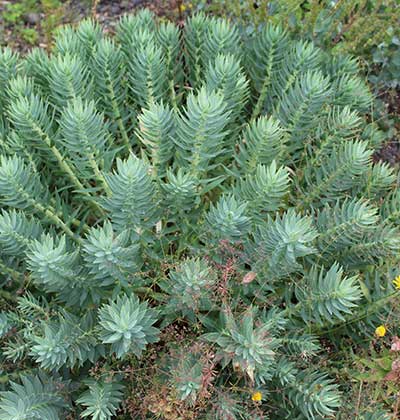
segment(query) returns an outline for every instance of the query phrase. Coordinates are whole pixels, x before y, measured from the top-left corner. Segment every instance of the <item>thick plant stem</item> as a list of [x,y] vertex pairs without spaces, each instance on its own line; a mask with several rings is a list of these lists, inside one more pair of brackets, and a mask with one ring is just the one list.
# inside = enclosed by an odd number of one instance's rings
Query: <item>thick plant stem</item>
[[76,236],[69,227],[61,219],[57,214],[56,210],[52,207],[50,205],[46,206],[42,204],[38,201],[20,185],[14,181],[14,188],[16,192],[23,196],[27,203],[34,208],[39,212],[45,215],[64,231],[67,235],[71,237],[72,239],[80,244],[82,243],[82,240]]
[[135,293],[145,298],[150,297],[155,300],[158,301],[165,301],[166,299],[164,294],[155,292],[149,287],[137,287],[133,289],[134,293]]
[[267,79],[264,83],[262,88],[258,99],[256,105],[252,114],[251,119],[252,120],[256,119],[260,114],[262,107],[264,103],[268,87]]
[[16,301],[16,296],[15,296],[9,292],[4,290],[0,290],[0,296],[9,301],[14,302]]
[[[0,273],[5,274],[3,275],[9,276],[14,280],[20,280],[23,275],[23,274],[9,267],[2,262],[4,261],[0,261]],[[4,291],[3,290],[3,295],[9,292]]]
[[170,82],[170,83],[171,101],[172,105],[175,110],[178,110],[177,99],[176,101],[175,83],[173,79]]
[[168,49],[167,60],[166,59],[167,64],[167,68],[169,68],[169,83],[170,97],[171,103],[174,109],[178,110],[177,104],[175,88],[175,78],[174,69],[169,67],[173,66],[172,65],[172,54],[171,49]]
[[50,206],[45,206],[43,205],[33,198],[25,191],[18,187],[18,192],[26,198],[27,202],[39,212],[43,214],[47,217],[63,230],[69,237],[79,244],[82,244],[82,239],[77,236],[58,216],[55,209]]
[[[73,219],[70,219],[71,224],[79,228],[80,227],[82,228],[84,232],[88,232],[90,229],[90,227],[85,223],[83,223],[79,220],[75,218],[71,218]],[[51,198],[50,201],[53,206],[56,205],[54,198]],[[55,214],[59,217],[62,217],[62,215],[59,211]],[[54,210],[54,207],[53,208]]]
[[[108,85],[108,88],[111,99],[111,104],[114,116],[116,120],[118,125],[118,129],[121,135],[123,141],[127,149],[127,152],[130,153],[132,152],[131,146],[127,132],[124,126],[122,117],[117,100],[115,98],[115,92],[111,81]],[[108,80],[112,80],[111,75],[107,71]]]
[[52,146],[52,142],[47,133],[43,131],[41,127],[40,127],[32,121],[32,125],[34,129],[40,138],[44,141],[55,157],[61,169],[68,175],[70,179],[73,183],[78,189],[82,190],[85,188],[76,176],[69,165],[65,161],[59,150],[58,150],[56,146]]
[[98,181],[102,183],[103,185],[104,190],[108,196],[112,196],[112,192],[106,180],[100,170],[98,166],[94,156],[93,153],[91,153],[87,155],[91,166]]
[[85,192],[85,188],[74,173],[69,164],[65,160],[60,152],[56,146],[52,146],[52,142],[47,133],[42,130],[33,120],[32,125],[34,129],[39,136],[46,144],[57,160],[58,163],[63,172],[66,173],[74,185],[80,192],[82,194],[89,198],[91,198],[89,202],[97,211],[103,212],[102,208],[94,201],[89,193]]
[[74,184],[79,190],[83,190],[84,188],[83,184],[81,183],[72,170],[70,166],[66,163],[58,149],[54,146],[52,146],[51,149],[55,157],[56,157],[60,167],[69,177]]
[[339,167],[336,171],[333,172],[320,183],[312,187],[307,193],[306,197],[296,208],[301,211],[308,207],[312,203],[314,199],[318,198],[320,194],[330,190],[328,189],[332,184],[334,180],[342,174],[344,174],[349,170],[348,165]]
[[132,150],[128,135],[123,124],[123,122],[121,116],[117,119],[117,121],[118,127],[124,143],[129,154],[130,152],[131,154]]
[[82,239],[77,236],[57,215],[54,209],[52,208],[47,207],[47,208],[34,200],[33,199],[32,205],[39,211],[45,215],[58,226],[72,239],[79,244],[82,244]]
[[[123,123],[122,117],[120,112],[119,107],[114,97],[112,96],[113,97],[112,102],[112,106],[114,115],[117,122],[119,131],[121,135],[123,141],[126,147],[128,153],[130,153],[132,150],[128,135]],[[114,96],[114,92],[111,86],[110,88],[110,93]]]
[[270,75],[272,68],[273,61],[272,57],[270,57],[267,68],[267,75],[264,80],[258,99],[253,111],[251,118],[251,120],[255,120],[260,114],[265,101],[270,83],[271,80]]
[[103,213],[103,210],[93,198],[90,194],[84,191],[85,188],[73,172],[71,168],[64,160],[58,149],[54,146],[53,145],[52,150],[58,161],[61,168],[64,172],[68,174],[71,180],[78,189],[80,193],[88,198],[90,198],[89,202],[91,206],[101,213]]

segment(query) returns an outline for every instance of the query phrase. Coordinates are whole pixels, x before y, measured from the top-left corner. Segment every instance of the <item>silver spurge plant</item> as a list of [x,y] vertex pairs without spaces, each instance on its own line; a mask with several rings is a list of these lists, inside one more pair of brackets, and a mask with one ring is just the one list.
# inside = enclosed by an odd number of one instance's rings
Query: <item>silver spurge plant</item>
[[[254,35],[244,37],[229,21],[198,14],[188,19],[183,28],[167,23],[158,23],[148,11],[121,18],[114,37],[106,35],[97,23],[89,20],[59,31],[51,54],[36,48],[23,58],[4,47],[0,52],[0,269],[2,285],[0,318],[2,377],[5,388],[0,401],[1,420],[62,419],[68,414],[95,419],[128,418],[127,407],[138,406],[148,390],[166,389],[182,410],[195,410],[198,419],[323,419],[341,412],[342,400],[339,381],[319,361],[328,346],[340,348],[372,334],[394,292],[391,281],[400,256],[398,175],[387,164],[373,161],[373,153],[384,138],[374,123],[366,119],[374,101],[352,57],[334,56],[305,41],[291,39],[283,28],[268,25]],[[251,392],[258,389],[268,402],[252,402]],[[148,405],[147,418],[162,418],[154,405]]]

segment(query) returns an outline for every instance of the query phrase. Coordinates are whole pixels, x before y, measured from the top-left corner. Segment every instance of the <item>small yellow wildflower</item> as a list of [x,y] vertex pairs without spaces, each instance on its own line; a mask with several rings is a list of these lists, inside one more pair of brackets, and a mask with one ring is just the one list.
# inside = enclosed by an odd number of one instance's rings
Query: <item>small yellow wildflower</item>
[[393,283],[396,289],[399,290],[400,290],[400,275],[396,277],[393,281]]
[[380,325],[380,326],[376,328],[375,333],[377,337],[384,337],[386,333],[386,329],[384,325]]
[[252,394],[252,400],[256,402],[260,402],[262,399],[262,393],[258,391]]

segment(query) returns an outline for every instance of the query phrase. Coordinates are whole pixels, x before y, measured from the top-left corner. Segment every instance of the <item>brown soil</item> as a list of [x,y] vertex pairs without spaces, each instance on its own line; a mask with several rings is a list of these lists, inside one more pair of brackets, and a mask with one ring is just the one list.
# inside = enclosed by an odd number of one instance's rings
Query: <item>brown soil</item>
[[[87,17],[94,17],[104,26],[107,31],[112,31],[119,19],[123,14],[128,13],[141,8],[147,8],[153,10],[155,14],[176,21],[182,20],[182,0],[97,0],[68,0],[62,1],[62,5],[56,13],[60,13],[59,24],[75,23]],[[28,51],[34,46],[48,47],[49,40],[46,37],[46,30],[43,24],[47,18],[44,13],[33,10],[22,17],[22,19],[15,23],[8,22],[4,17],[7,12],[8,5],[14,5],[21,2],[17,0],[0,0],[0,45],[7,45],[14,49],[24,53]],[[21,34],[21,29],[35,29],[39,36],[38,41],[31,45],[25,40]]]
[[378,95],[378,99],[382,100],[385,105],[386,118],[388,119],[388,116],[394,124],[395,132],[394,136],[387,142],[383,146],[374,156],[375,160],[379,160],[387,162],[392,165],[400,165],[400,137],[399,139],[400,131],[400,88],[397,89],[392,89],[388,91],[383,91]]

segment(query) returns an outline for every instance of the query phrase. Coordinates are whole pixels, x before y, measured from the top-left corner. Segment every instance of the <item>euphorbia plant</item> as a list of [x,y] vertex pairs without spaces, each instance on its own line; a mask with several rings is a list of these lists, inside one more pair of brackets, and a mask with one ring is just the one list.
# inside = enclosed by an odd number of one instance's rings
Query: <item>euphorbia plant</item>
[[[324,351],[321,338],[337,345],[370,332],[393,293],[387,274],[399,259],[398,203],[395,172],[385,163],[374,163],[371,157],[383,138],[375,126],[364,119],[373,99],[352,58],[331,55],[306,42],[292,39],[281,27],[268,26],[247,39],[230,22],[198,14],[189,19],[182,29],[170,23],[157,23],[149,11],[121,18],[115,37],[106,36],[97,22],[83,21],[77,28],[65,27],[59,32],[51,55],[38,48],[22,59],[5,47],[0,54],[0,110],[1,132],[0,189],[0,240],[3,298],[0,325],[4,371],[11,378],[0,404],[1,419],[59,419],[68,411],[95,419],[126,418],[117,408],[123,399],[135,395],[137,405],[158,387],[168,393],[162,403],[140,408],[148,419],[176,410],[185,418],[327,418],[341,406],[339,386],[317,362]],[[124,389],[121,384],[126,366],[141,367]],[[251,391],[259,388],[269,403],[251,399]],[[139,385],[141,372],[146,372],[147,386]]]

